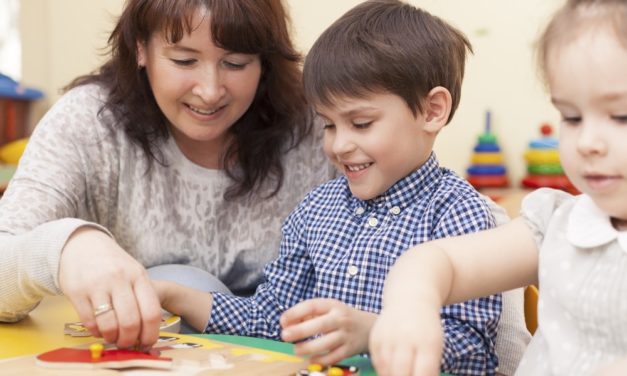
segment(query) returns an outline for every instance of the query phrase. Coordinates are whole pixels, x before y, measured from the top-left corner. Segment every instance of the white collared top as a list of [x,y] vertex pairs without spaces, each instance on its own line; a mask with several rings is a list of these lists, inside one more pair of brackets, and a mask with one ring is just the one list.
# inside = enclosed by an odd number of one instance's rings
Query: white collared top
[[612,225],[609,216],[598,208],[588,195],[572,196],[563,192],[549,189],[540,189],[527,196],[523,202],[521,213],[533,232],[539,248],[539,271],[540,297],[538,307],[539,328],[531,342],[516,374],[521,375],[586,375],[617,358],[627,354],[627,232],[616,230]]

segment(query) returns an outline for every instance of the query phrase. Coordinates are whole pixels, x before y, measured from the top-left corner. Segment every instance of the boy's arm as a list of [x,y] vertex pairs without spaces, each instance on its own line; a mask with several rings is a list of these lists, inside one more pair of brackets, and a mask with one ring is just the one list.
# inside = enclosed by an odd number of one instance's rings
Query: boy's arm
[[[441,305],[457,303],[521,286],[536,283],[538,257],[536,244],[529,229],[522,218],[518,218],[507,224],[487,231],[425,243],[412,248],[399,258],[386,278],[383,299],[384,308],[373,329],[370,339],[371,354],[376,368],[382,374],[389,374],[393,371],[412,375],[437,374],[443,342],[439,312]],[[399,321],[404,323],[400,329]]]
[[261,337],[279,339],[280,333],[279,318],[283,311],[300,301],[309,298],[315,282],[313,274],[313,267],[307,253],[306,240],[306,223],[305,218],[309,199],[305,199],[287,218],[282,229],[282,236],[278,258],[264,267],[265,282],[258,287],[254,295],[246,298],[226,294],[214,293],[211,314],[209,318],[207,327],[202,329],[208,332]]
[[314,281],[312,273],[313,269],[307,254],[303,232],[307,230],[302,220],[306,207],[306,200],[290,214],[283,225],[283,234],[278,258],[264,268],[266,282],[258,287],[254,295],[247,297],[242,297],[220,293],[208,293],[167,281],[152,281],[163,308],[182,317],[191,325],[200,332],[243,335],[279,339],[279,316],[287,308],[299,301],[308,298],[307,293],[311,291]]
[[185,319],[186,322],[199,332],[203,332],[207,325],[208,319],[211,313],[213,298],[212,294],[175,283],[175,282],[160,280],[153,280],[152,283],[159,297],[162,308]]

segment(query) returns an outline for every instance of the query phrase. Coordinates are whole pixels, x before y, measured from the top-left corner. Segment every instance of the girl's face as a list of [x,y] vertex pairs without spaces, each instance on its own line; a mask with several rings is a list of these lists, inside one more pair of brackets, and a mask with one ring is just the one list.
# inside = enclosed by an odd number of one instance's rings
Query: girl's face
[[562,46],[554,46],[548,57],[548,71],[549,85],[553,103],[562,116],[559,145],[561,161],[567,175],[578,189],[592,198],[599,207],[615,219],[627,221],[627,50],[617,39],[610,27],[602,29],[597,28],[585,30],[571,42]]
[[174,44],[168,43],[163,33],[155,32],[147,43],[138,43],[138,64],[145,67],[151,87],[157,103],[169,122],[171,132],[180,149],[191,161],[208,168],[220,168],[220,157],[228,142],[227,131],[247,110],[254,99],[261,75],[261,65],[259,56],[232,52],[217,47],[212,41],[209,12],[199,10],[193,19],[193,30],[191,34],[185,34],[181,40]]

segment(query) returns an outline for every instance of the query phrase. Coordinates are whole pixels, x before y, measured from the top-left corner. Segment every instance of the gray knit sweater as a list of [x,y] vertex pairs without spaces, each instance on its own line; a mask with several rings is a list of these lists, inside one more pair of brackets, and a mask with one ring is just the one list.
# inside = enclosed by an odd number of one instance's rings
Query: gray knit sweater
[[321,142],[313,137],[288,153],[284,160],[285,179],[282,189],[271,199],[243,199],[227,202],[222,197],[230,182],[222,171],[202,168],[186,159],[171,138],[161,146],[168,166],[153,163],[150,170],[141,150],[131,142],[119,127],[112,126],[112,116],[105,114],[98,116],[105,92],[94,84],[73,89],[62,97],[45,116],[35,129],[15,175],[0,203],[0,321],[16,321],[25,316],[45,294],[59,294],[58,273],[60,252],[70,234],[80,226],[95,225],[110,233],[122,247],[146,267],[170,263],[188,264],[208,271],[217,276],[234,292],[250,290],[262,280],[262,266],[277,255],[282,221],[310,189],[332,177],[334,173],[321,148]]

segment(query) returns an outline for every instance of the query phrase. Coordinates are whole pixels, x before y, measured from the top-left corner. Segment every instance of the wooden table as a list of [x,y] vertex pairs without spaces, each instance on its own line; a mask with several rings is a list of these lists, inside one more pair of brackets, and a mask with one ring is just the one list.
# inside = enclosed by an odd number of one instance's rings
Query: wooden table
[[[64,323],[77,321],[78,317],[66,297],[46,297],[42,302],[27,318],[17,323],[10,324],[6,323],[0,323],[0,374],[4,375],[7,368],[1,363],[10,361],[17,357],[37,354],[62,347],[75,347],[98,341],[93,337],[72,337],[63,334]],[[194,335],[194,337],[229,343],[293,356],[293,344],[263,339],[237,336],[221,335]],[[360,368],[360,376],[368,376],[377,375],[368,359],[361,357],[352,357],[340,363],[346,365],[354,365]]]

